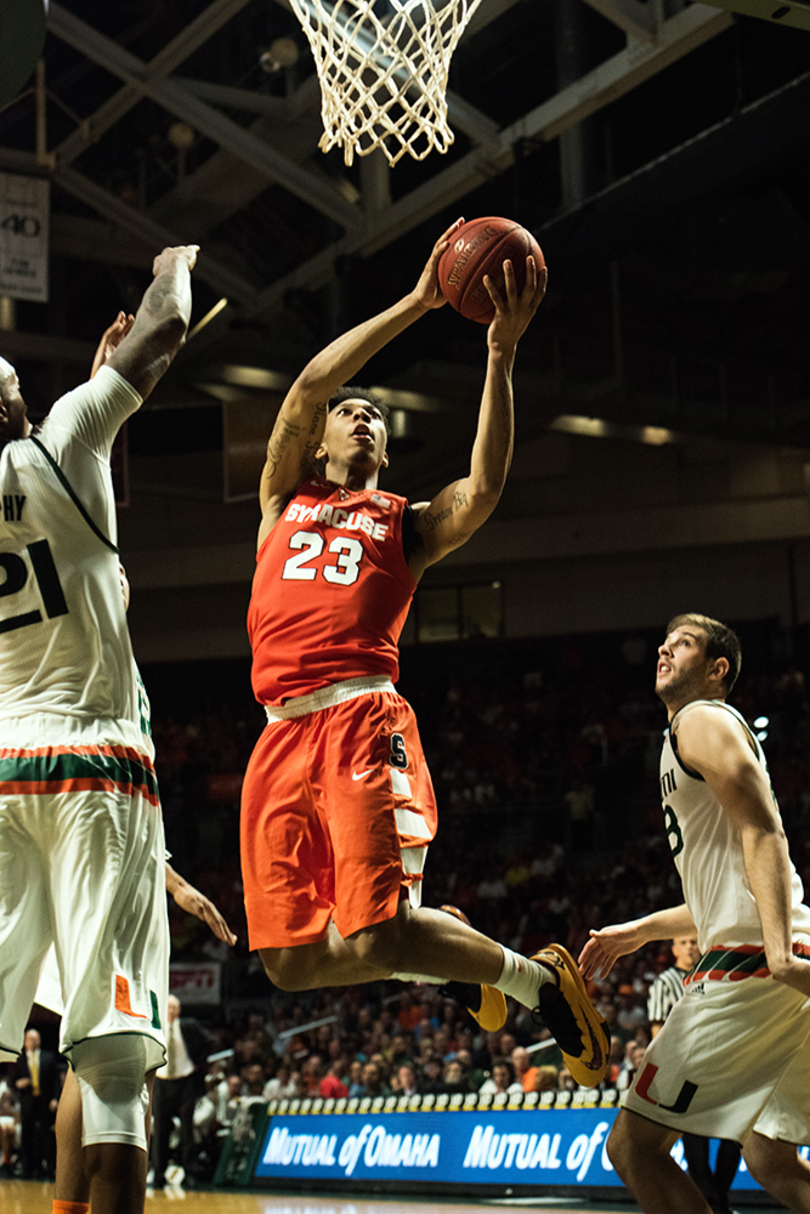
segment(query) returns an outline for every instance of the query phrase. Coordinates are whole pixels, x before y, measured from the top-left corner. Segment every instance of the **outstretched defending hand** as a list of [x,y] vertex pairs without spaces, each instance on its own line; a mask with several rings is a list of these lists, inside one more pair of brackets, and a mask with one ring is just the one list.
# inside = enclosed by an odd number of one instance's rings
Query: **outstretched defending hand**
[[646,938],[637,921],[633,921],[628,923],[606,927],[600,930],[590,930],[590,938],[583,948],[578,959],[579,970],[585,979],[596,977],[606,977],[619,957],[635,951],[645,943]]
[[426,309],[433,309],[443,306],[447,301],[439,286],[438,275],[438,266],[440,258],[450,244],[451,237],[464,222],[464,218],[459,218],[448,228],[435,244],[428,260],[412,293],[414,300]]
[[209,928],[218,939],[231,946],[236,943],[237,938],[214,903],[194,887],[181,879],[179,886],[171,892],[176,903],[182,910],[194,915],[206,923]]
[[488,346],[514,349],[531,321],[545,294],[548,277],[547,267],[542,267],[539,272],[533,256],[528,256],[526,260],[526,280],[522,291],[518,294],[513,263],[508,259],[503,262],[505,278],[505,299],[501,294],[488,274],[484,276],[484,284],[496,310],[487,332]]
[[95,354],[91,368],[90,379],[94,377],[101,366],[105,364],[129,332],[134,324],[134,315],[120,311],[116,318],[103,334]]

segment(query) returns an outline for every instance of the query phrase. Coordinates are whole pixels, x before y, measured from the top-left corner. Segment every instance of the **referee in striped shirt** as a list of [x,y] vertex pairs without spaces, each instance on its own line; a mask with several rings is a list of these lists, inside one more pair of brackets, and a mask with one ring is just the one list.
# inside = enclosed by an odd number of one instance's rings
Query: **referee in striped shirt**
[[[682,1136],[684,1152],[691,1178],[701,1191],[715,1214],[732,1214],[728,1202],[728,1192],[738,1168],[741,1149],[739,1144],[730,1140],[719,1140],[717,1156],[713,1172],[709,1160],[709,1139],[685,1132]],[[671,948],[674,964],[662,972],[650,985],[647,1005],[652,1037],[657,1035],[669,1013],[684,994],[683,981],[701,957],[696,936],[684,936],[672,939]]]
[[662,972],[651,984],[648,994],[647,1012],[653,1038],[657,1035],[669,1013],[684,994],[683,981],[698,961],[700,953],[696,936],[685,936],[672,939],[671,948],[674,964]]

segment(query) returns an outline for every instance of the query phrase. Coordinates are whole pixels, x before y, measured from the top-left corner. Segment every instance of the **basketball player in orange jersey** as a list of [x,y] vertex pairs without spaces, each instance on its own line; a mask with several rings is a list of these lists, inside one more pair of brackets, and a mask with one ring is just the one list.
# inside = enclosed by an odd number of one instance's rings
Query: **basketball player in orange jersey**
[[497,312],[487,331],[488,361],[469,473],[417,506],[378,486],[379,472],[388,465],[385,411],[364,389],[338,387],[353,379],[373,354],[445,301],[437,282],[437,265],[461,220],[439,238],[413,291],[389,308],[336,339],[309,363],[285,397],[270,438],[259,490],[262,516],[248,625],[253,651],[252,685],[269,718],[246,772],[242,805],[242,859],[250,946],[258,950],[270,979],[282,989],[298,990],[397,978],[468,984],[467,1004],[483,1025],[499,1027],[506,1017],[505,995],[540,1011],[580,1083],[595,1085],[605,1076],[609,1038],[569,955],[555,944],[530,961],[497,944],[451,914],[420,908],[420,890],[427,845],[436,831],[436,805],[412,710],[393,688],[398,671],[398,639],[417,583],[426,569],[466,541],[493,512],[503,488],[513,451],[512,370],[517,346],[543,298],[547,276],[528,258],[526,284],[518,294],[513,267],[506,261],[505,299],[485,280]]

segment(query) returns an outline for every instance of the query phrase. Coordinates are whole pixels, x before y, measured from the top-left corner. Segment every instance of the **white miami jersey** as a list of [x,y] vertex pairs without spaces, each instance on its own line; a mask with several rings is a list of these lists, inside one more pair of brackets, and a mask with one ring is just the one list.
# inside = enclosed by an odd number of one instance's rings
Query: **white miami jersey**
[[46,713],[93,721],[120,721],[136,743],[141,735],[138,689],[119,576],[116,516],[109,461],[113,440],[122,423],[142,403],[138,392],[111,368],[104,366],[92,380],[57,400],[36,436],[7,443],[0,456],[0,721]]
[[[756,903],[747,877],[740,834],[702,776],[684,766],[677,753],[677,726],[685,714],[699,705],[732,714],[744,729],[766,774],[767,764],[760,744],[736,709],[718,700],[698,700],[686,705],[675,714],[665,735],[660,767],[661,791],[665,825],[674,860],[682,879],[684,899],[697,928],[699,946],[704,953],[712,946],[763,945],[763,934]],[[803,885],[791,864],[792,923],[794,935],[810,933],[810,908],[803,904]]]

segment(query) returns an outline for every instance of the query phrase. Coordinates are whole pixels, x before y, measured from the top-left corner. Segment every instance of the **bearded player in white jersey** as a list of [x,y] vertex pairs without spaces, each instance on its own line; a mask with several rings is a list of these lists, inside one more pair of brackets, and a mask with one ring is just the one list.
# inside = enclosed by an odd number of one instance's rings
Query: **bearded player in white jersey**
[[145,1193],[147,1077],[165,1058],[161,1010],[167,1001],[168,935],[164,890],[165,846],[150,746],[144,744],[137,681],[121,592],[109,455],[117,430],[155,386],[184,340],[190,312],[190,272],[196,260],[196,245],[164,250],[153,262],[153,277],[129,333],[95,377],[55,403],[39,430],[32,432],[15,368],[0,361],[0,660],[0,1058],[17,1056],[45,954],[54,943],[65,1005],[59,1047],[69,1058],[81,1091],[82,1158],[94,1214],[142,1214]]
[[607,1152],[617,1171],[647,1214],[711,1214],[705,1199],[669,1154],[682,1132],[740,1141],[749,1171],[760,1184],[793,1211],[810,1214],[810,1165],[798,1155],[797,1145],[810,1144],[810,908],[803,903],[803,886],[792,864],[761,747],[738,712],[725,703],[740,669],[740,646],[737,636],[723,624],[696,613],[673,618],[660,650],[655,691],[667,707],[669,722],[661,760],[661,785],[666,830],[684,890],[685,904],[591,933],[578,961],[585,977],[608,973],[617,958],[653,941],[696,932],[702,954],[680,1000],[650,1046],[611,1133]]

